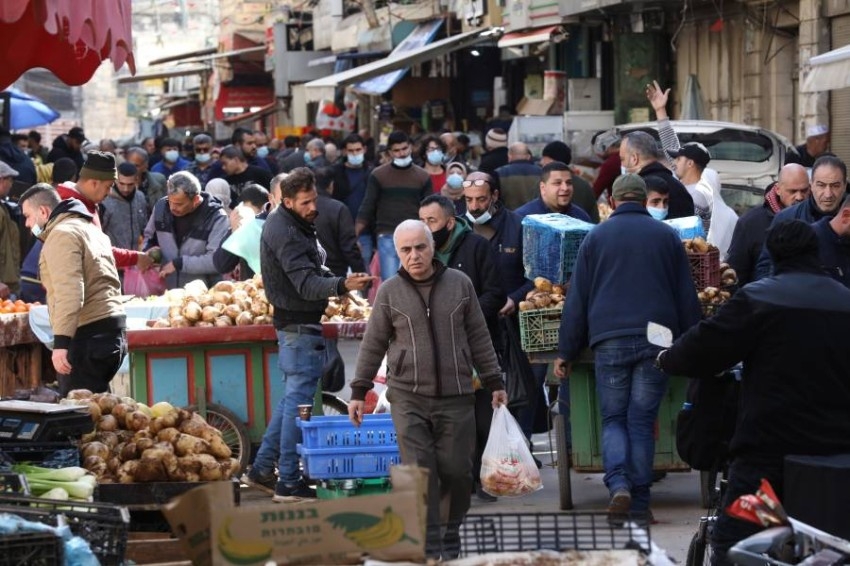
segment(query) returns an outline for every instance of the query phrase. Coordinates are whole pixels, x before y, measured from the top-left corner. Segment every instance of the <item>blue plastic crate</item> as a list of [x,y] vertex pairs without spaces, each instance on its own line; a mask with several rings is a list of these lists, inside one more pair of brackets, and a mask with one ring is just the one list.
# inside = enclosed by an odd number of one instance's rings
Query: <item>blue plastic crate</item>
[[390,467],[401,463],[400,453],[397,446],[384,446],[333,448],[308,448],[299,443],[297,450],[301,456],[304,475],[313,479],[342,479],[388,477]]
[[359,428],[353,425],[348,416],[316,416],[307,421],[296,419],[297,425],[302,429],[302,444],[308,448],[350,447],[375,446],[397,446],[397,438],[392,419],[390,414],[365,415]]
[[698,237],[706,238],[706,236],[702,220],[697,216],[692,216],[690,217],[686,217],[667,220],[663,220],[666,224],[676,230],[681,240],[692,239]]
[[526,278],[543,277],[557,284],[566,283],[575,265],[579,248],[586,235],[593,229],[594,225],[562,214],[527,215],[522,221],[523,229],[523,261]]

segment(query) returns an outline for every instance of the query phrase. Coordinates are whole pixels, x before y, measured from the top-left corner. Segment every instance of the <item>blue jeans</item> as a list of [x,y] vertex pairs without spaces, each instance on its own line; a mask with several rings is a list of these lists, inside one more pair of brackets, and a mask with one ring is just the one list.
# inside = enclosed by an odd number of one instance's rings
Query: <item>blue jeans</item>
[[274,461],[278,459],[279,482],[289,486],[300,480],[299,463],[296,446],[301,440],[301,432],[295,422],[298,412],[297,405],[306,404],[312,405],[325,359],[325,342],[323,336],[296,332],[278,331],[279,351],[279,365],[284,385],[284,394],[274,410],[253,465],[254,473],[264,476],[274,474]]
[[358,243],[360,251],[366,270],[369,271],[374,249],[374,242],[372,234],[361,234],[358,238]]
[[628,490],[632,497],[632,512],[646,512],[649,507],[655,445],[654,428],[660,404],[667,390],[668,376],[653,366],[660,348],[649,344],[644,336],[628,336],[603,341],[594,347],[596,388],[602,415],[602,442],[604,481],[612,495],[619,490]]
[[377,236],[377,249],[378,249],[381,272],[380,274],[382,281],[385,281],[397,273],[400,266],[400,262],[395,249],[392,234],[382,234]]

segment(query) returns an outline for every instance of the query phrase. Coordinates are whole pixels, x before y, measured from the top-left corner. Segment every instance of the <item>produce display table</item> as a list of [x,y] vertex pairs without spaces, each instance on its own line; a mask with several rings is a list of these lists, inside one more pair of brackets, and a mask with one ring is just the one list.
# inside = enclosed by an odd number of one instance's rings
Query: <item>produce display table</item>
[[[225,327],[155,328],[127,331],[130,356],[130,395],[135,399],[150,404],[165,400],[176,406],[192,406],[225,435],[226,440],[245,466],[250,462],[251,446],[260,442],[276,404],[283,395],[284,389],[278,367],[278,351],[277,334],[272,324]],[[365,331],[366,322],[328,323],[323,325],[325,338],[359,339]],[[335,399],[329,395],[321,400],[326,403]]]
[[46,352],[43,346],[30,328],[28,313],[0,314],[0,396],[10,396],[18,389],[34,388],[42,384],[42,371],[45,367],[44,358]]

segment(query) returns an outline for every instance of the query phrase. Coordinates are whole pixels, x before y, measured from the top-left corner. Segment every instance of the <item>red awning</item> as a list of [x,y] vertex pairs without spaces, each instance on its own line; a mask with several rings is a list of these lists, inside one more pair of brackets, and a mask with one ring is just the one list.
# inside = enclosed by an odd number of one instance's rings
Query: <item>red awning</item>
[[0,5],[0,51],[3,61],[0,71],[0,89],[9,86],[28,69],[40,67],[48,69],[67,85],[81,85],[89,80],[103,60],[111,59],[116,70],[127,63],[132,73],[136,73],[132,51],[131,12],[130,0],[1,0]]

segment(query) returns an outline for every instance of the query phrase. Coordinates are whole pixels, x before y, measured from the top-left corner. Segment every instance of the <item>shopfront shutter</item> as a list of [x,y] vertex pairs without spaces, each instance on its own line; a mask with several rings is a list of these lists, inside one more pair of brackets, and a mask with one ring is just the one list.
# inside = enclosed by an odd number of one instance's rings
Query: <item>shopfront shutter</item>
[[[850,87],[830,91],[830,109],[831,151],[846,163],[850,163]],[[832,41],[831,50],[850,44],[850,15],[831,18],[831,33]]]

